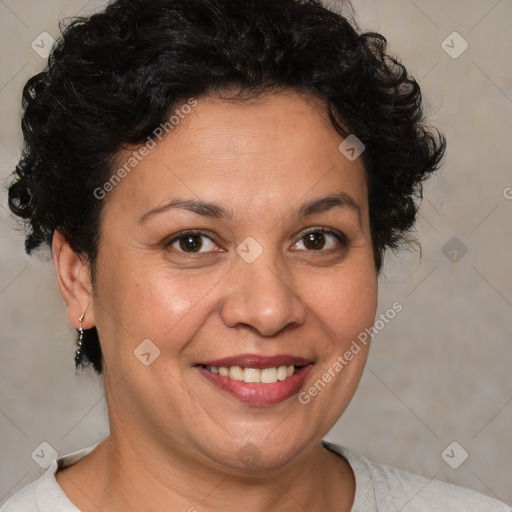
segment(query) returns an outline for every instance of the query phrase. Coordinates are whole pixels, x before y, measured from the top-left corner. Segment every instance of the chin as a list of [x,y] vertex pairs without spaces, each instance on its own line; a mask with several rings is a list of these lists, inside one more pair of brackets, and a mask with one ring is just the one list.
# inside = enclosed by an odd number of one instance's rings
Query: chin
[[237,441],[233,440],[228,447],[228,451],[215,458],[216,462],[228,467],[232,470],[245,472],[248,471],[266,471],[276,469],[286,464],[294,458],[302,447],[295,443],[290,439],[290,443],[274,442],[264,438],[260,440],[254,439],[246,438]]

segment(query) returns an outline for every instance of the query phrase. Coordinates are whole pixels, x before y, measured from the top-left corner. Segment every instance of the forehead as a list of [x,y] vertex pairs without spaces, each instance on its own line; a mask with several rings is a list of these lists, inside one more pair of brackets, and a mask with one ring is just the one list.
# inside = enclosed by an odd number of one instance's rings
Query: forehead
[[[198,98],[194,107],[182,111],[180,116],[174,116],[172,129],[161,140],[155,139],[156,147],[140,161],[110,194],[109,202],[117,203],[116,196],[127,207],[148,208],[173,193],[209,200],[223,200],[245,209],[265,207],[274,200],[298,199],[308,194],[333,193],[341,189],[364,202],[366,191],[366,175],[361,159],[351,162],[337,149],[343,138],[334,128],[328,116],[327,107],[323,100],[311,95],[287,92],[266,94],[254,99],[230,101],[208,96]],[[120,168],[133,152],[123,152],[118,155],[116,166]]]

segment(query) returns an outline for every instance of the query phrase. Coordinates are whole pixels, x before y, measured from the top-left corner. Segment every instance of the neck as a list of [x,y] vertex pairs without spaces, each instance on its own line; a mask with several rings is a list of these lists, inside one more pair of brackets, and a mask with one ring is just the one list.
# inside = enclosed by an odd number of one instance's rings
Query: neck
[[[247,472],[219,468],[198,463],[186,454],[176,451],[162,456],[162,451],[146,442],[134,442],[126,437],[111,435],[83,460],[82,476],[76,474],[70,477],[80,481],[80,498],[75,494],[75,504],[80,501],[80,510],[125,511],[140,510],[142,504],[148,510],[168,512],[170,504],[175,511],[199,512],[236,511],[243,510],[247,512],[290,512],[299,510],[349,512],[353,503],[355,491],[354,475],[347,461],[340,456],[326,449],[319,443],[303,451],[298,457],[278,468]],[[81,461],[71,467],[77,471]]]

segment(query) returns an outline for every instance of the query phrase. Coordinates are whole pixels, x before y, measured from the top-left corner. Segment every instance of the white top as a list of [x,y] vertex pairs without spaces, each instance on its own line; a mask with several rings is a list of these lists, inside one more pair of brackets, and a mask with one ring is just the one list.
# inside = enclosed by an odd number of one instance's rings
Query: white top
[[[362,456],[342,446],[323,440],[322,444],[328,449],[343,456],[349,463],[355,475],[356,485],[355,500],[350,512],[430,512],[434,511],[451,512],[512,512],[511,508],[502,502],[475,491],[421,476],[387,466],[372,463]],[[40,478],[20,490],[5,503],[0,512],[79,512],[59,486],[55,477],[57,468],[72,465],[94,449],[98,443],[92,446],[55,459]]]

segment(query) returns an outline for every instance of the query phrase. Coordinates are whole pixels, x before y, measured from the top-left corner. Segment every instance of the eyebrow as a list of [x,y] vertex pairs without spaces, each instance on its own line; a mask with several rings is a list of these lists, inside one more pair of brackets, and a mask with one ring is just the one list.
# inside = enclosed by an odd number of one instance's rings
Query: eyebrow
[[356,201],[348,194],[344,192],[339,192],[338,194],[332,195],[311,201],[302,205],[299,211],[299,217],[301,218],[316,213],[327,211],[333,208],[338,207],[345,209],[348,208],[356,213],[360,224],[362,223],[361,209]]
[[[156,215],[163,213],[171,209],[183,209],[207,217],[218,219],[231,219],[233,216],[232,212],[225,209],[216,203],[189,199],[173,198],[164,205],[154,208],[143,214],[137,221],[141,223]],[[348,194],[343,192],[321,198],[302,204],[298,212],[299,219],[317,213],[324,212],[336,207],[343,208],[348,208],[356,213],[360,224],[361,224],[361,209],[355,200]]]

